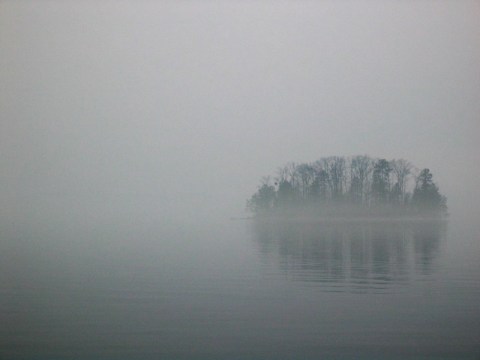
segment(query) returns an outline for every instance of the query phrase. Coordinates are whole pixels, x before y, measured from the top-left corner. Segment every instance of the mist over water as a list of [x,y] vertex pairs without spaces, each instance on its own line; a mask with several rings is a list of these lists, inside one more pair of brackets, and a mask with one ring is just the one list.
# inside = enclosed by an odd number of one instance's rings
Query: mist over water
[[[135,359],[292,359],[477,358],[480,354],[480,246],[478,169],[480,100],[478,1],[406,2],[363,1],[343,2],[257,1],[253,2],[41,1],[0,1],[0,359]],[[279,164],[309,162],[334,155],[349,157],[357,154],[409,160],[421,169],[429,168],[448,203],[449,218],[438,221],[408,218],[386,219],[340,216],[252,219],[245,206],[264,175],[275,174]]]
[[[407,284],[413,278],[431,273],[435,267],[435,260],[441,253],[440,248],[446,242],[446,223],[435,221],[355,221],[344,220],[315,223],[302,223],[286,221],[282,223],[265,223],[255,224],[258,243],[267,262],[270,257],[277,257],[281,270],[294,280],[324,283],[333,287],[331,291],[366,291],[370,290],[393,291],[396,286]],[[391,284],[394,288],[390,289]]]
[[474,358],[478,353],[479,324],[478,311],[478,261],[479,245],[468,231],[440,222],[353,223],[344,221],[319,223],[263,223],[247,221],[230,221],[222,224],[181,227],[155,224],[105,224],[93,223],[80,227],[57,227],[29,234],[18,231],[11,233],[2,228],[1,287],[2,329],[0,333],[1,355],[6,358],[69,358],[72,354],[81,358],[255,358],[359,358]]

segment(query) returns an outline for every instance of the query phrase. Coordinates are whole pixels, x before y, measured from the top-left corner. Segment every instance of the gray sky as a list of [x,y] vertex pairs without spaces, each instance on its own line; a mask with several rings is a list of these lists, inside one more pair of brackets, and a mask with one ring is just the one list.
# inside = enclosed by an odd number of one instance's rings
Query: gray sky
[[364,154],[388,158],[406,158],[419,167],[430,167],[442,192],[449,197],[451,212],[465,208],[478,211],[480,108],[480,1],[68,1],[0,1],[0,164],[2,213],[13,217],[44,212],[75,214],[74,209],[146,213],[165,216],[205,214],[233,216],[243,213],[246,198],[254,191],[260,179],[288,161],[312,161],[322,156]]

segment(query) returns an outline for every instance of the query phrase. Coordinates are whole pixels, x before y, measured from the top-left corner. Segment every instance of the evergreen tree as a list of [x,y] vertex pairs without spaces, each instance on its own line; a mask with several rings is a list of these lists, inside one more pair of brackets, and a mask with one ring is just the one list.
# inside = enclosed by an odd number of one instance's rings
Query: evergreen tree
[[276,204],[274,204],[278,207],[285,208],[289,206],[291,206],[296,202],[295,199],[295,192],[293,187],[290,182],[286,180],[283,180],[279,182],[276,197]]
[[416,184],[412,198],[412,202],[414,207],[420,212],[432,212],[437,213],[446,212],[446,198],[440,194],[438,187],[433,181],[433,176],[428,168],[426,168],[421,171],[416,180]]
[[266,183],[262,184],[254,195],[252,195],[251,199],[247,201],[247,209],[257,214],[265,213],[272,209],[274,205],[275,201],[276,195],[275,187]]

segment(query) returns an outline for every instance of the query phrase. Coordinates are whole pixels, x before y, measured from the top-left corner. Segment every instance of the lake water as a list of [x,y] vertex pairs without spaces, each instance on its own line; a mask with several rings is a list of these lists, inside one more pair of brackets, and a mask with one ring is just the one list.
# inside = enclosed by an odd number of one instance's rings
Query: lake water
[[250,220],[226,221],[222,223],[163,225],[154,222],[110,221],[28,227],[11,224],[0,229],[0,359],[461,359],[478,359],[480,355],[480,241],[477,224],[466,225],[452,218],[448,223],[428,222],[392,222],[256,223]]

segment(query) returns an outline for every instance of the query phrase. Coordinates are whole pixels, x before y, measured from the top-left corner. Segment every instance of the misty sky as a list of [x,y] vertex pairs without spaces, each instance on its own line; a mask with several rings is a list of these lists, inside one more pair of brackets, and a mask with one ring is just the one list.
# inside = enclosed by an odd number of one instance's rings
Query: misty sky
[[375,157],[406,158],[419,167],[430,167],[442,192],[448,196],[451,212],[463,208],[478,210],[480,167],[480,1],[78,1],[0,1],[0,182],[1,215],[19,216],[87,209],[97,212],[142,212],[164,216],[207,214],[238,216],[243,212],[246,199],[254,192],[261,177],[272,173],[287,161],[313,161],[322,156],[368,154]]

